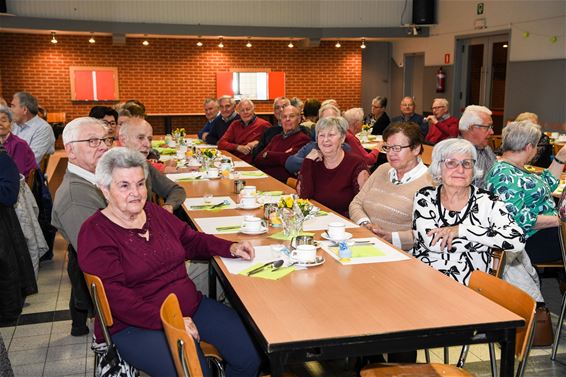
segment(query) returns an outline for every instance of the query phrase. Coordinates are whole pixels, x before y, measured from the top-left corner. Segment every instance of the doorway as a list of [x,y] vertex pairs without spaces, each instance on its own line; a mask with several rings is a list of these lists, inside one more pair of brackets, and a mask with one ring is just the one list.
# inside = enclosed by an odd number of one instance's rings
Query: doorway
[[453,102],[462,113],[466,106],[474,104],[486,106],[492,111],[493,115],[494,134],[500,134],[504,121],[503,117],[505,106],[505,93],[508,57],[509,43],[509,33],[478,37],[457,39],[454,77],[456,78]]

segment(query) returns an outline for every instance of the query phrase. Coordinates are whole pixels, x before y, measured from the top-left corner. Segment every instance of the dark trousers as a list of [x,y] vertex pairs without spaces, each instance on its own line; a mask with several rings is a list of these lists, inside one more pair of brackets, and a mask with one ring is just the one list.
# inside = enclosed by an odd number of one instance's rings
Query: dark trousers
[[68,263],[67,270],[69,278],[71,282],[71,293],[69,303],[69,307],[71,315],[73,329],[80,330],[87,329],[86,323],[89,312],[92,312],[93,305],[90,296],[89,291],[78,263],[77,254],[73,247],[69,243],[68,248]]
[[552,228],[547,228],[539,230],[533,235],[527,239],[526,246],[526,250],[533,264],[561,260],[562,258],[561,250],[558,235],[558,228],[554,227]]
[[[226,373],[228,377],[236,376],[249,377],[258,375],[260,363],[260,356],[240,319],[234,310],[204,296],[193,318],[201,339],[212,344],[218,349],[226,363]],[[164,333],[158,331],[129,327],[111,336],[121,356],[132,365],[153,376],[176,376],[175,369]],[[207,376],[206,364],[201,349],[197,347],[203,370]]]

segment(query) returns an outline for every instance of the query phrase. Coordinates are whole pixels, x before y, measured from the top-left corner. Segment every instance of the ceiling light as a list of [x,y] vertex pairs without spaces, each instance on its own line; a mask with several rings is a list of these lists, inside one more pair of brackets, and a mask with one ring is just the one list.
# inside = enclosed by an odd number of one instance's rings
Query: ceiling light
[[340,48],[341,46],[341,45],[339,41],[337,41],[335,45],[336,48]]
[[56,33],[54,32],[51,33],[52,38],[51,39],[51,43],[55,44],[59,43],[58,42],[55,36]]
[[248,43],[247,41],[246,47],[251,48],[252,46],[252,44],[250,38],[248,38]]
[[91,33],[91,36],[89,40],[88,39],[89,43],[93,44],[96,43],[94,36],[94,33]]
[[294,45],[292,41],[290,41],[288,45],[289,48],[293,48],[294,46]]
[[508,44],[503,44],[502,48],[503,47],[504,48],[508,48]]
[[361,49],[365,49],[367,47],[365,43],[365,39],[362,39],[362,42],[360,46]]
[[223,48],[224,46],[223,42],[223,38],[221,36],[220,41],[218,45],[219,48]]

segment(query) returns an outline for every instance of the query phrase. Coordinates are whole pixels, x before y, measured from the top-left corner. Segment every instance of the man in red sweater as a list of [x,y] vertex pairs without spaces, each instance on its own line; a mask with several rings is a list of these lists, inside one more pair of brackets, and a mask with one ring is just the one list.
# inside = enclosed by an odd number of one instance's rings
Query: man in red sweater
[[366,162],[369,167],[376,163],[379,154],[380,148],[376,148],[369,152],[366,151],[361,142],[355,135],[362,130],[363,117],[364,117],[363,109],[359,108],[352,108],[343,113],[343,117],[348,121],[348,129],[346,135],[345,142],[352,148],[350,153],[358,156]]
[[252,150],[259,142],[260,137],[266,129],[270,127],[269,122],[255,115],[255,105],[250,99],[242,99],[238,106],[238,111],[240,118],[233,121],[218,143],[218,148],[222,150],[227,150],[243,160],[250,163],[252,159]]
[[443,98],[437,98],[433,100],[432,110],[433,114],[424,119],[429,123],[429,130],[424,141],[428,144],[433,145],[445,139],[458,137],[458,119],[450,114],[448,111],[448,101]]
[[302,132],[299,126],[301,121],[300,111],[294,106],[289,105],[284,108],[281,119],[283,132],[273,137],[269,143],[261,153],[254,160],[256,166],[263,171],[284,183],[291,175],[285,168],[285,163],[288,157],[296,153],[299,149],[310,141],[310,136]]

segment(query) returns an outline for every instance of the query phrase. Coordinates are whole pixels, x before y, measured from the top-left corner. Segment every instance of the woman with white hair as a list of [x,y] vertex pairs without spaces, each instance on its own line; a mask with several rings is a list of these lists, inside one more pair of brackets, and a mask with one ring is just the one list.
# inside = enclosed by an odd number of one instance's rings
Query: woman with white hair
[[506,209],[504,203],[489,193],[472,185],[473,178],[482,174],[475,166],[477,154],[473,145],[465,139],[447,139],[437,144],[433,150],[432,162],[429,168],[434,180],[440,184],[436,187],[426,187],[418,191],[414,198],[413,219],[413,230],[415,243],[412,252],[416,258],[463,284],[467,284],[471,273],[475,270],[487,271],[491,263],[490,247],[517,253],[523,249],[525,240],[523,233]]
[[[235,243],[192,230],[188,225],[157,205],[146,201],[148,169],[145,158],[141,153],[120,146],[107,152],[98,162],[95,175],[97,183],[108,204],[106,208],[99,210],[83,223],[78,237],[79,263],[83,272],[96,275],[103,281],[115,323],[109,330],[122,358],[135,367],[152,376],[177,376],[160,319],[160,306],[170,293],[177,294],[184,317],[185,327],[195,340],[201,365],[205,375],[209,375],[199,343],[200,338],[215,345],[223,356],[228,376],[254,376],[258,374],[260,358],[252,341],[238,315],[232,309],[202,295],[187,274],[184,261],[196,259],[206,260],[216,255],[231,258],[254,259],[254,248],[249,242]],[[100,325],[95,321],[95,334],[97,339],[102,339]]]
[[557,228],[560,222],[552,193],[558,187],[560,176],[566,162],[566,145],[555,156],[553,162],[540,175],[527,171],[524,167],[538,154],[537,145],[541,136],[540,126],[530,121],[510,122],[502,131],[502,155],[500,160],[494,164],[486,177],[487,188],[505,202],[507,209],[522,229],[527,237],[526,248],[528,255],[533,263],[540,263],[562,259]]

